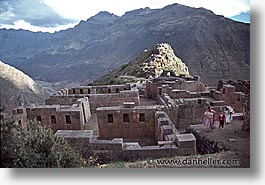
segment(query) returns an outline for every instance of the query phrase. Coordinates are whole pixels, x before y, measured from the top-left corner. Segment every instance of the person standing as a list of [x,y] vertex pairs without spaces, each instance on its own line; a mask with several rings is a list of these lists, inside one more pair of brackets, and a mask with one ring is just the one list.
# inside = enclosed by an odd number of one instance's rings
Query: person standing
[[228,107],[225,107],[225,111],[224,111],[226,119],[226,122],[225,120],[226,124],[230,124],[232,120],[232,113],[231,115],[230,111]]
[[212,128],[213,118],[213,113],[210,108],[209,106],[208,108],[205,112],[204,115],[205,125],[208,131]]
[[226,117],[223,111],[221,111],[218,116],[219,124],[219,129],[218,130],[222,129],[221,128],[221,127],[224,128],[224,124],[226,119]]
[[213,126],[215,118],[216,111],[214,110],[210,107],[207,108],[211,111],[212,115],[213,113],[211,123],[211,127],[213,130]]

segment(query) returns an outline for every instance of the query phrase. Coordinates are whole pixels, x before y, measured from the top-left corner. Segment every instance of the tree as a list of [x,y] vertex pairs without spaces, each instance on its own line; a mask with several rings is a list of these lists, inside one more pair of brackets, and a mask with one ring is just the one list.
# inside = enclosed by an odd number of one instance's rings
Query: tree
[[63,138],[59,138],[55,136],[49,128],[43,126],[39,123],[31,121],[27,121],[26,126],[19,125],[12,121],[1,123],[1,167],[7,167],[30,168],[53,168],[82,167],[86,167],[86,161],[81,158],[80,154],[71,147]]

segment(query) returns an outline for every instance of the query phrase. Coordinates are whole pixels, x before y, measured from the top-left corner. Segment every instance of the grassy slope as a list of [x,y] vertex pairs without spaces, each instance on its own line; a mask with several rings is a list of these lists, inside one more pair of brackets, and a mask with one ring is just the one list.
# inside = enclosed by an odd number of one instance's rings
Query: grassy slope
[[142,67],[143,63],[147,57],[148,58],[151,54],[151,50],[148,50],[148,51],[141,54],[135,58],[130,62],[127,64],[125,64],[118,68],[111,71],[105,75],[96,80],[91,84],[96,85],[101,85],[106,84],[108,85],[121,84],[133,82],[138,79],[124,78],[120,78],[120,76],[134,76],[140,78],[145,78],[149,75],[145,73],[141,67]]

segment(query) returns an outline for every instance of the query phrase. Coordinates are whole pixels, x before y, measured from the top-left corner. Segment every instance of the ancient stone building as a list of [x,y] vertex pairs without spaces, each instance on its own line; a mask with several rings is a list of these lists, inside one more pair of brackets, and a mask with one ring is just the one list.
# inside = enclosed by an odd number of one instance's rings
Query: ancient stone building
[[78,99],[83,97],[87,97],[89,100],[90,108],[92,113],[96,112],[97,107],[101,107],[118,106],[123,105],[124,102],[129,101],[134,102],[136,106],[140,104],[139,99],[139,94],[138,90],[131,90],[130,85],[129,87],[128,84],[123,85],[105,86],[104,86],[87,86],[61,90],[55,95],[53,95],[49,98],[45,100],[45,104],[48,105],[52,105],[56,104],[63,105],[67,105],[71,104]]
[[135,106],[135,102],[124,102],[123,106],[109,107],[100,107],[96,109],[97,114],[97,118],[99,129],[99,138],[104,139],[122,138],[128,141],[138,141],[142,144],[146,145],[155,143],[154,138],[155,140],[155,113],[157,109],[157,106]]
[[63,89],[58,92],[59,95],[68,95],[85,94],[103,94],[118,93],[121,91],[127,90],[131,90],[130,84],[125,84],[123,85],[114,85],[96,86],[81,86],[73,88],[67,89]]
[[19,124],[25,125],[26,120],[34,120],[39,122],[46,126],[51,128],[55,132],[58,130],[82,130],[85,123],[90,119],[91,115],[89,105],[88,98],[79,98],[74,104],[61,106],[62,105],[43,105],[33,106],[19,107],[13,110],[13,115]]
[[[150,109],[149,119],[155,121],[151,123],[153,129],[149,130],[143,130],[147,132],[145,135],[142,131],[141,126],[138,126],[138,129],[133,127],[137,127],[137,123],[145,125],[144,120],[130,122],[130,117],[126,122],[119,126],[113,124],[118,124],[119,120],[114,123],[107,123],[113,119],[108,116],[110,112],[105,113],[101,107],[96,110],[103,116],[100,120],[102,126],[111,131],[117,136],[121,136],[123,134],[120,128],[128,128],[123,124],[130,124],[133,126],[129,129],[127,129],[128,133],[130,130],[142,132],[142,134],[134,133],[135,139],[131,138],[128,140],[126,134],[124,138],[115,138],[114,135],[106,133],[102,136],[108,136],[108,139],[96,138],[92,131],[85,130],[81,131],[73,131],[61,130],[57,131],[56,136],[65,138],[69,143],[80,151],[84,157],[94,156],[92,155],[102,156],[103,154],[105,160],[112,161],[118,161],[122,160],[131,161],[139,159],[153,158],[170,157],[178,155],[184,156],[187,155],[192,155],[196,154],[196,140],[193,134],[189,133],[185,134],[180,134],[174,126],[165,112],[161,111],[155,111],[155,107]],[[132,106],[128,107],[129,104],[125,103],[126,111],[131,112],[131,115],[139,115],[132,112],[138,109],[141,113],[141,108]],[[150,140],[151,136],[157,143],[143,143],[147,140]],[[121,107],[116,107],[120,110],[125,109]],[[114,118],[120,118],[117,114]],[[112,124],[109,128],[106,124]],[[117,128],[117,133],[115,133],[115,128]],[[109,109],[113,111],[114,107]],[[147,117],[147,124],[149,122]]]
[[[190,77],[184,77],[186,76],[180,77],[166,77],[160,76],[162,77],[155,78],[147,81],[146,84],[146,91],[145,93],[146,97],[154,100],[158,100],[157,99],[158,94],[161,94],[161,91],[159,91],[159,88],[166,85],[173,90],[181,91],[198,92],[205,91],[206,89],[206,87],[200,82],[200,78],[198,76]],[[181,96],[181,98],[185,98],[183,97]]]
[[173,122],[177,129],[178,128],[186,128],[191,125],[194,124],[199,124],[203,123],[203,116],[205,111],[207,107],[207,103],[205,98],[179,98],[175,99],[171,98],[168,94],[164,93],[163,94],[159,96],[159,102],[163,105],[163,109],[168,115]]
[[[146,80],[146,83],[118,85],[96,86],[83,86],[67,89],[62,89],[56,94],[45,100],[45,105],[19,107],[13,111],[13,115],[19,123],[24,124],[27,119],[36,120],[47,126],[51,127],[58,137],[64,137],[74,146],[81,150],[84,156],[94,155],[99,153],[108,156],[110,160],[127,160],[148,157],[162,157],[178,155],[187,155],[196,153],[196,140],[193,134],[184,132],[191,125],[202,124],[205,111],[209,105],[217,112],[224,109],[225,104],[232,106],[236,111],[249,120],[249,108],[245,102],[246,98],[246,94],[236,91],[236,87],[230,84],[223,84],[219,90],[208,88],[201,83],[199,76],[159,76],[161,77]],[[89,126],[94,123],[94,130],[83,130],[85,124]],[[139,93],[139,88],[143,93],[140,97]]]
[[226,104],[234,108],[235,111],[239,112],[243,112],[243,108],[245,103],[247,100],[247,96],[246,94],[242,92],[238,92],[236,91],[236,87],[230,84],[226,84],[221,87],[220,91],[216,90],[213,90],[211,93],[213,98],[214,98],[217,100],[221,100],[225,102],[225,104]]

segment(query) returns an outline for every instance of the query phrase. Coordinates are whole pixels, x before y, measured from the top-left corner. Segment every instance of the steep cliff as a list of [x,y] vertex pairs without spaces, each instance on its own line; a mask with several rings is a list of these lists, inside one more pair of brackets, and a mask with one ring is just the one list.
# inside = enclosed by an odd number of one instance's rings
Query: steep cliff
[[28,76],[22,72],[13,67],[10,66],[0,61],[0,81],[1,79],[0,87],[0,91],[1,109],[4,110],[10,110],[16,107],[21,105],[25,105],[31,103],[40,103],[44,101],[44,99],[47,95],[39,84],[38,84]]

